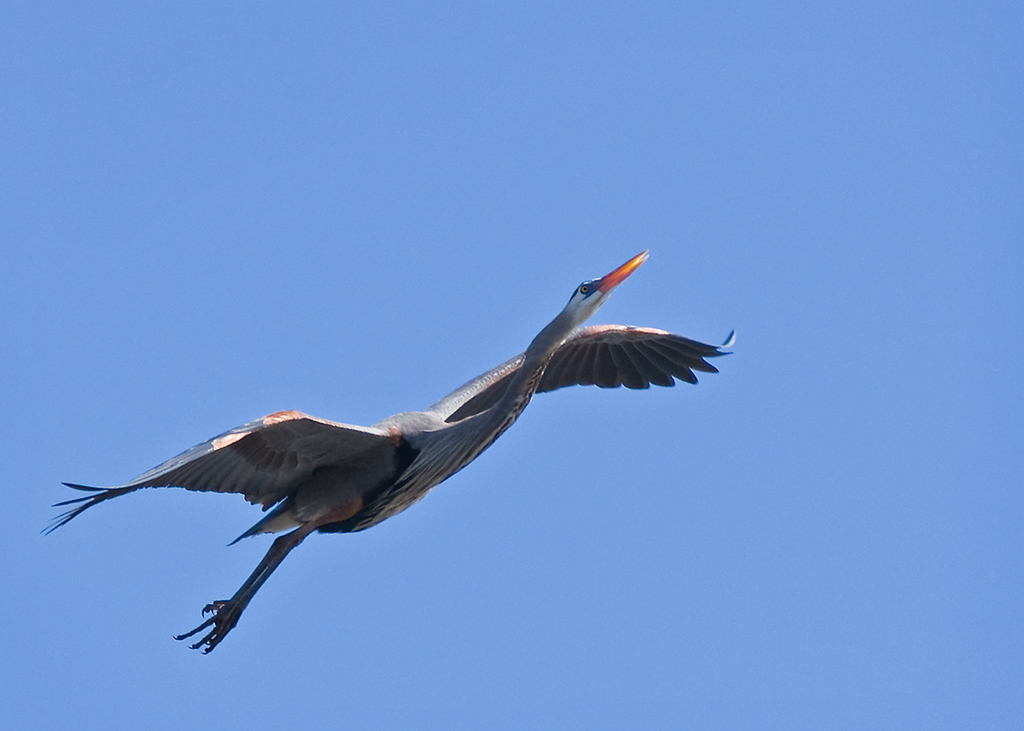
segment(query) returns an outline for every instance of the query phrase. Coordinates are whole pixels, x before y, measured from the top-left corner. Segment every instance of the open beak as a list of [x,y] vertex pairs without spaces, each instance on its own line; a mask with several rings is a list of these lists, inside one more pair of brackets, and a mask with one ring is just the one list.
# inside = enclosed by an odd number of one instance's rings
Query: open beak
[[601,279],[597,288],[604,294],[608,293],[622,282],[648,258],[648,249],[636,256]]

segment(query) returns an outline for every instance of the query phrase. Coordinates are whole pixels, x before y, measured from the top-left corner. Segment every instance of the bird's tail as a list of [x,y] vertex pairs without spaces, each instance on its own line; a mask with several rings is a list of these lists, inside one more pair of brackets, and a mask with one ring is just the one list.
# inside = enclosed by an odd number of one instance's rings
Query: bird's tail
[[245,538],[264,533],[274,533],[298,527],[302,525],[301,521],[296,520],[294,514],[294,497],[288,497],[262,519],[228,545],[233,545]]
[[58,507],[83,503],[55,517],[47,527],[41,532],[46,535],[64,525],[89,508],[108,499],[119,496],[137,489],[136,487],[100,488],[68,483],[62,483],[66,486],[77,490],[90,492],[96,494],[55,503],[52,507]]

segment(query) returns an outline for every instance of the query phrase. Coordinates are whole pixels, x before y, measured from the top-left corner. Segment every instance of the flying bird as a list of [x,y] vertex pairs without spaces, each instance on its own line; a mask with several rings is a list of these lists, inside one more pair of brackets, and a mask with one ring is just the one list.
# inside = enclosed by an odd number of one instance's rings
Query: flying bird
[[718,372],[705,358],[723,355],[734,339],[732,332],[720,349],[658,329],[612,325],[582,327],[615,289],[648,258],[646,250],[600,279],[584,281],[573,292],[566,306],[533,340],[524,352],[470,381],[425,410],[396,414],[368,427],[333,422],[296,411],[277,412],[224,433],[190,449],[121,486],[100,488],[70,483],[64,485],[92,494],[55,504],[76,506],[57,516],[45,532],[50,533],[96,504],[146,487],[179,487],[195,491],[240,493],[252,504],[259,504],[269,513],[236,540],[263,533],[287,532],[276,538],[258,566],[232,597],[205,606],[201,625],[175,639],[183,640],[208,630],[192,647],[208,654],[228,635],[257,591],[292,549],[313,532],[340,533],[365,530],[408,508],[433,488],[469,464],[513,424],[535,394],[577,384],[638,389],[674,385],[674,378],[696,384],[695,371]]

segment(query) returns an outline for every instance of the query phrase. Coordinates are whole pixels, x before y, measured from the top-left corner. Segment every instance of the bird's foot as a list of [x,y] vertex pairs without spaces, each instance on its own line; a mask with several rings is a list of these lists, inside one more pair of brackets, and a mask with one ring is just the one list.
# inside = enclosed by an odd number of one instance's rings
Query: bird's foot
[[191,649],[201,649],[205,655],[211,652],[226,636],[237,623],[244,608],[232,600],[219,600],[207,605],[202,612],[204,616],[210,614],[211,616],[199,626],[187,633],[173,637],[177,640],[184,640],[212,626],[211,630],[204,637],[194,644],[190,645]]

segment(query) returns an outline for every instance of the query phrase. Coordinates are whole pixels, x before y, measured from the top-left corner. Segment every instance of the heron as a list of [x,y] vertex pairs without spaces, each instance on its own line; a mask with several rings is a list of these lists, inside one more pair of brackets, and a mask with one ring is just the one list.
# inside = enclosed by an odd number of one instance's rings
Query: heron
[[204,607],[200,626],[174,638],[183,641],[207,630],[190,648],[211,653],[235,626],[255,594],[290,552],[312,533],[345,533],[365,530],[413,505],[433,488],[472,462],[515,422],[535,394],[574,385],[644,389],[652,385],[673,386],[676,379],[696,384],[695,371],[714,373],[718,370],[705,359],[726,354],[733,341],[734,331],[721,346],[712,346],[659,329],[617,325],[583,326],[613,291],[649,257],[646,250],[603,277],[577,285],[564,309],[534,338],[524,352],[473,379],[424,410],[396,414],[368,427],[335,422],[294,411],[279,411],[226,432],[192,448],[120,486],[103,488],[64,482],[64,486],[91,494],[57,503],[54,507],[75,505],[53,519],[44,532],[49,533],[101,502],[148,487],[178,487],[193,491],[237,493],[269,513],[234,541],[264,533],[280,533],[258,566],[230,599],[214,601]]

